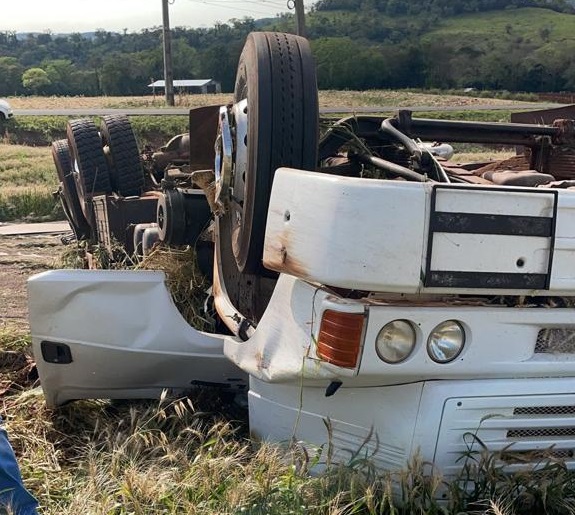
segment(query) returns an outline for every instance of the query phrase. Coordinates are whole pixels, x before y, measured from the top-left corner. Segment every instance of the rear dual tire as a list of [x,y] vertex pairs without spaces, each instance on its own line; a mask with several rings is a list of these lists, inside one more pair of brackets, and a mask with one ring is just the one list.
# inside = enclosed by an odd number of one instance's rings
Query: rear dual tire
[[90,239],[91,233],[91,228],[83,212],[78,195],[73,173],[73,168],[68,141],[65,139],[53,141],[51,148],[52,155],[60,183],[60,198],[65,212],[71,226],[78,240]]
[[113,191],[124,197],[137,196],[141,195],[144,189],[144,173],[137,142],[128,117],[124,115],[110,115],[102,117],[101,130],[102,143],[109,148],[110,180]]
[[87,221],[92,219],[91,199],[96,195],[112,193],[109,167],[102,147],[102,143],[99,132],[93,121],[88,119],[70,120],[67,126],[67,137],[73,166],[77,168],[74,173],[79,201]]

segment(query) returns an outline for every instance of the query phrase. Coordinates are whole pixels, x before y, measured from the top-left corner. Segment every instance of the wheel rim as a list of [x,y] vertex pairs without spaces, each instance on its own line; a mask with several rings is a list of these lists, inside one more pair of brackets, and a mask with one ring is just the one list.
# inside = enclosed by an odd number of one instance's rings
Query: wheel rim
[[231,244],[233,253],[237,263],[243,262],[246,251],[242,246],[242,242],[246,240],[243,236],[244,205],[246,184],[245,182],[248,164],[247,141],[248,126],[249,122],[248,109],[248,100],[245,98],[233,106],[233,114],[235,134],[234,173],[231,193],[232,197],[230,204],[231,216]]

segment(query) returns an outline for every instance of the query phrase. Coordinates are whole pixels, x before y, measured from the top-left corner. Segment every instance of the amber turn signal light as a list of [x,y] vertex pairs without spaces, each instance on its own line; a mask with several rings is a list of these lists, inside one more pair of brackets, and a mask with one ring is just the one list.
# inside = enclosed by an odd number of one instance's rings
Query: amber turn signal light
[[317,345],[317,354],[322,360],[335,365],[346,368],[355,368],[358,362],[362,339],[365,320],[365,315],[362,313],[348,313],[331,310],[327,310],[323,313]]

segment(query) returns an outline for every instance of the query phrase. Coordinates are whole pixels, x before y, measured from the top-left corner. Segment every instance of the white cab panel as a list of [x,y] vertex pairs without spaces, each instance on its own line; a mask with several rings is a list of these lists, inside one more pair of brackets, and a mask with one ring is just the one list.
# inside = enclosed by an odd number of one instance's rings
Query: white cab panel
[[28,280],[29,302],[29,315],[34,351],[43,389],[49,406],[57,405],[73,399],[92,398],[144,398],[157,397],[164,388],[184,390],[196,383],[212,383],[229,386],[238,386],[246,383],[246,375],[223,356],[223,336],[203,333],[192,328],[179,314],[164,283],[165,276],[162,272],[131,271],[56,270],[37,275]]

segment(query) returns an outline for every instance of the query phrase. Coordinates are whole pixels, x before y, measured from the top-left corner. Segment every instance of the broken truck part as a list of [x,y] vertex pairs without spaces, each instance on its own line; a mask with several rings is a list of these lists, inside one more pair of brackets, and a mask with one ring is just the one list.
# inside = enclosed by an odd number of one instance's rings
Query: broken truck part
[[[294,35],[252,32],[240,59],[233,104],[192,113],[189,138],[174,139],[173,147],[189,140],[190,156],[167,163],[144,153],[147,194],[158,198],[155,222],[164,245],[193,244],[204,257],[203,269],[213,285],[206,295],[205,313],[216,307],[216,334],[208,334],[187,326],[177,313],[158,272],[54,271],[30,279],[30,321],[41,380],[49,405],[86,397],[145,397],[168,387],[180,392],[195,382],[238,387],[249,377],[249,415],[252,434],[265,440],[282,441],[295,438],[310,446],[329,448],[336,459],[345,460],[359,448],[381,469],[402,469],[415,452],[449,476],[464,467],[463,453],[487,448],[503,465],[537,466],[542,449],[572,468],[575,439],[575,277],[572,264],[575,254],[574,125],[568,118],[545,126],[417,119],[404,110],[394,117],[356,116],[333,122],[320,139],[315,71],[307,41]],[[426,141],[456,145],[461,142],[521,146],[519,156],[495,162],[463,163],[437,155]],[[71,145],[69,172],[78,177],[92,166],[77,156],[78,145]],[[90,224],[93,193],[83,198],[85,220]]]

